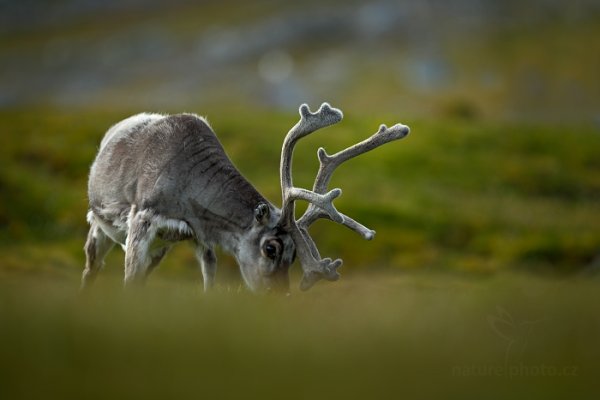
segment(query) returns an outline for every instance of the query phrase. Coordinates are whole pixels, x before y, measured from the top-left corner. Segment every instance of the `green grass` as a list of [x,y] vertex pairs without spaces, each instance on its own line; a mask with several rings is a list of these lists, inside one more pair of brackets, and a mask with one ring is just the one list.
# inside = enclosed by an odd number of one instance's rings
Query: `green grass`
[[68,283],[39,279],[12,285],[3,284],[0,293],[0,353],[3,359],[0,374],[0,396],[7,399],[58,398],[96,399],[117,398],[285,398],[294,399],[357,398],[464,398],[465,394],[488,398],[587,398],[597,391],[600,323],[596,305],[600,299],[597,280],[553,280],[510,275],[481,280],[447,275],[420,275],[374,274],[347,278],[337,283],[320,285],[310,292],[289,297],[259,296],[222,288],[207,296],[190,282],[170,282],[155,278],[144,291],[123,292],[116,280],[102,280],[92,292],[81,295]]
[[[597,130],[586,126],[552,126],[517,124],[502,124],[450,119],[442,121],[402,120],[411,126],[413,134],[342,165],[334,176],[331,185],[343,188],[344,194],[335,202],[340,210],[356,218],[378,232],[374,241],[366,242],[344,228],[326,221],[315,224],[313,233],[324,255],[346,258],[348,268],[437,269],[483,273],[490,273],[508,268],[573,273],[589,267],[600,253],[600,167],[596,149],[600,148],[600,136]],[[79,270],[83,261],[80,249],[86,233],[86,181],[88,169],[104,131],[129,113],[104,111],[57,112],[37,111],[2,111],[0,125],[3,133],[0,151],[0,247],[12,247],[11,255],[0,262],[0,273],[21,268],[23,259],[37,260],[36,255],[48,251],[56,255],[57,263],[66,269]],[[282,137],[298,116],[264,111],[237,111],[234,119],[217,106],[205,111],[234,163],[265,196],[279,205],[278,163]],[[297,185],[310,187],[317,168],[316,147],[323,146],[331,153],[357,142],[376,131],[379,122],[395,123],[393,116],[377,115],[359,118],[350,115],[338,126],[316,133],[299,144],[295,155],[294,174]],[[183,250],[166,260],[165,269],[194,264],[192,254]],[[45,268],[41,259],[25,269]]]

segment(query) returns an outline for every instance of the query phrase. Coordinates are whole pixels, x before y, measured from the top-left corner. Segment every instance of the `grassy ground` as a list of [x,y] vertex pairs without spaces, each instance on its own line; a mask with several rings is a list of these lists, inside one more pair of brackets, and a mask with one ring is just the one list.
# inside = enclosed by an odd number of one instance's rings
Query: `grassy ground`
[[562,280],[503,275],[481,280],[447,275],[422,275],[375,274],[351,277],[335,284],[323,285],[308,293],[285,298],[257,296],[223,289],[206,296],[194,284],[154,279],[143,292],[124,293],[116,281],[103,280],[90,294],[78,295],[71,285],[54,281],[39,281],[16,285],[3,284],[0,296],[0,353],[2,357],[0,396],[7,399],[56,398],[100,399],[113,398],[333,398],[464,398],[465,394],[488,398],[588,398],[598,391],[597,373],[600,348],[596,342],[600,331],[598,281],[576,279]]
[[[320,284],[308,293],[295,293],[289,298],[250,295],[241,289],[238,275],[230,259],[220,256],[219,289],[208,296],[200,292],[192,251],[185,245],[178,246],[153,276],[145,290],[131,293],[121,291],[122,251],[113,251],[94,291],[83,295],[77,293],[86,229],[86,174],[104,130],[128,113],[93,111],[66,112],[13,110],[0,113],[0,279],[0,398],[106,398],[247,397],[326,398],[457,397],[468,392],[489,398],[585,398],[598,391],[597,374],[600,360],[597,269],[600,250],[600,164],[596,153],[600,145],[597,129],[588,127],[494,124],[462,119],[433,122],[403,120],[413,128],[411,136],[344,165],[331,183],[345,189],[337,207],[378,231],[375,241],[365,242],[351,232],[326,222],[315,225],[314,235],[323,254],[346,259],[341,282]],[[282,136],[298,117],[261,111],[240,113],[233,119],[217,108],[205,110],[233,161],[265,196],[278,203],[277,165]],[[358,141],[376,131],[379,122],[396,123],[394,116],[375,115],[358,118],[348,115],[340,126],[318,133],[299,145],[295,166],[296,182],[308,187],[317,168],[315,149],[323,144],[329,153]]]

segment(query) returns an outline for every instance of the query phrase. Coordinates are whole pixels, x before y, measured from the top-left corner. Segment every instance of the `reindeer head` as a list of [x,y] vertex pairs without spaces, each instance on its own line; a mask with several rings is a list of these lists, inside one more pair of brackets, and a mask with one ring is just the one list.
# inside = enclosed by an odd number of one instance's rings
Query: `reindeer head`
[[254,220],[251,228],[244,236],[237,257],[238,262],[244,280],[253,291],[261,289],[287,292],[289,288],[289,278],[288,271],[295,258],[295,246],[291,235],[279,225],[280,211],[265,203],[261,203],[254,209]]
[[[319,218],[325,218],[341,224],[355,231],[365,239],[370,240],[374,237],[375,232],[349,217],[338,212],[333,204],[333,200],[341,195],[342,191],[338,188],[327,191],[327,187],[334,170],[345,161],[391,141],[403,138],[409,133],[409,128],[401,124],[397,124],[389,128],[382,124],[378,131],[369,138],[333,155],[328,155],[322,147],[317,152],[320,165],[312,190],[294,187],[292,180],[292,158],[294,147],[298,140],[320,129],[341,121],[343,113],[324,102],[316,113],[311,113],[307,105],[302,105],[299,110],[301,119],[287,134],[283,143],[280,165],[280,175],[283,203],[279,219],[275,226],[275,232],[284,232],[280,237],[290,237],[303,269],[303,276],[300,286],[301,290],[307,290],[322,278],[331,281],[339,279],[338,269],[342,264],[342,259],[321,258],[318,250],[307,229]],[[303,200],[310,203],[306,211],[297,221],[295,217],[295,200]],[[282,239],[282,254],[293,254]],[[280,267],[285,269],[286,280],[289,263]]]

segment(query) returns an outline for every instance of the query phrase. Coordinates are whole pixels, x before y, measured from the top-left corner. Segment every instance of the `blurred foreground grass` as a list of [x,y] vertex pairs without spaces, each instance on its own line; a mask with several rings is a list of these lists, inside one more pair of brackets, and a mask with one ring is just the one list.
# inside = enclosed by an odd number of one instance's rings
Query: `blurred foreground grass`
[[598,281],[575,278],[564,280],[500,274],[493,278],[467,279],[448,274],[376,274],[348,277],[334,284],[320,285],[310,292],[289,297],[258,296],[222,288],[206,296],[191,282],[173,284],[160,278],[151,280],[145,291],[123,292],[117,280],[103,280],[89,293],[78,295],[73,285],[42,280],[0,285],[0,399],[217,398],[361,399],[370,398],[463,398],[467,395],[493,399],[518,398],[535,399],[592,398],[599,390],[600,347],[597,342],[600,332]]

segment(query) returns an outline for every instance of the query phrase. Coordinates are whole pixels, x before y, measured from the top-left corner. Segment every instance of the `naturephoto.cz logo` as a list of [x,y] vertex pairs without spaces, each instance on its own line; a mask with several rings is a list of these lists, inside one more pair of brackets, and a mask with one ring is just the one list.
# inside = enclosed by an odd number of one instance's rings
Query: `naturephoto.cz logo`
[[511,378],[524,377],[573,377],[578,375],[578,366],[558,366],[542,364],[536,365],[528,365],[521,363],[509,365],[473,365],[453,366],[451,375],[459,377],[507,377]]
[[523,357],[534,336],[534,327],[543,320],[519,320],[515,318],[504,308],[497,306],[495,312],[487,316],[487,322],[492,330],[506,345],[503,356],[504,360],[503,364],[488,364],[456,365],[452,367],[452,376],[461,377],[507,377],[511,378],[522,377],[573,377],[578,375],[578,365],[553,365],[542,363],[523,363]]

